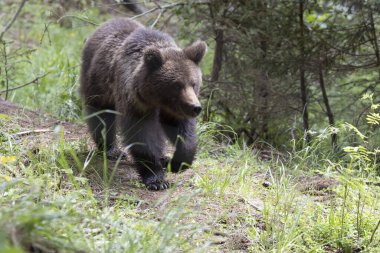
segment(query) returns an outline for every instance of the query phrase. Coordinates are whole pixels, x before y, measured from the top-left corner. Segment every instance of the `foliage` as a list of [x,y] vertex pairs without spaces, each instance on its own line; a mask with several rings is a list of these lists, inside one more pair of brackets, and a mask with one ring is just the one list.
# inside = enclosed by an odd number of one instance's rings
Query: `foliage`
[[[368,125],[368,127],[364,134],[355,127],[349,124],[346,124],[347,127],[353,131],[358,138],[358,140],[355,146],[348,146],[344,148],[344,151],[349,154],[351,166],[359,170],[363,173],[368,173],[374,171],[380,175],[380,168],[378,160],[378,157],[380,153],[378,141],[380,119],[378,112],[379,104],[373,103],[373,94],[365,94],[361,100],[369,100],[370,104],[369,107],[369,111],[365,114],[365,119]],[[370,171],[361,171],[363,167]]]
[[[189,33],[209,39],[211,51],[215,57],[218,42],[222,51],[222,57],[213,59],[213,66],[222,66],[208,72],[203,93],[204,103],[208,105],[207,112],[204,119],[231,126],[239,136],[251,143],[255,141],[266,141],[277,147],[292,148],[288,144],[289,139],[302,137],[307,130],[317,131],[340,122],[351,122],[363,108],[357,101],[365,92],[379,93],[378,15],[376,1],[340,1],[213,1],[207,5],[190,0],[180,12],[183,25],[182,36],[187,37]],[[304,79],[306,105],[301,98],[301,70],[305,72]],[[302,128],[300,123],[305,120],[304,116],[309,120],[309,129]],[[217,41],[221,30],[223,37]],[[212,81],[215,74],[218,78]],[[301,25],[300,17],[304,18]]]

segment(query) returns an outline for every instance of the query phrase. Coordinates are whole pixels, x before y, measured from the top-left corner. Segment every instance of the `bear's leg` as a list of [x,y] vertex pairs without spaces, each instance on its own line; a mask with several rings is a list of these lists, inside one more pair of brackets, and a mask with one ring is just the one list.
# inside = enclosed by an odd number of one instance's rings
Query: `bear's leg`
[[196,119],[180,120],[176,120],[169,117],[161,113],[160,117],[160,121],[163,128],[170,141],[175,147],[175,151],[172,158],[170,162],[170,168],[172,172],[177,172],[182,171],[190,167],[194,159],[195,154],[197,146],[195,130],[196,124]]
[[122,131],[124,139],[124,145],[128,147],[132,156],[138,172],[143,182],[149,190],[161,190],[166,189],[170,186],[166,180],[165,182],[165,173],[162,167],[162,162],[160,159],[163,155],[164,143],[163,134],[157,119],[154,115],[150,115],[141,118],[133,117],[124,117],[121,119]]
[[93,139],[97,146],[100,151],[107,150],[107,157],[111,159],[119,159],[117,158],[123,154],[116,146],[116,113],[110,112],[103,112],[107,109],[100,109],[90,106],[86,106],[87,122],[89,129]]

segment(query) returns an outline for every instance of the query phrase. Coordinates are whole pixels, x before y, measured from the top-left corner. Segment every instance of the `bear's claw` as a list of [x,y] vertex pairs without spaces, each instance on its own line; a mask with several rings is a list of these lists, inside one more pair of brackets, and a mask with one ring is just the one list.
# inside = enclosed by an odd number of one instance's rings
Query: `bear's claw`
[[146,183],[146,188],[147,186],[148,190],[154,191],[158,191],[167,189],[171,186],[170,185],[167,181],[155,181],[157,182]]

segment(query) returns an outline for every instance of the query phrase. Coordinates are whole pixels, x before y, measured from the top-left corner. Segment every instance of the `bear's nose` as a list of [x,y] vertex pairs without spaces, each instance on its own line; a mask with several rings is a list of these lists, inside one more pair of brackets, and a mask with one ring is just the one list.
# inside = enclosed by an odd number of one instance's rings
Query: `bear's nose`
[[193,107],[194,113],[198,116],[199,115],[202,109],[202,107],[200,106],[195,106]]

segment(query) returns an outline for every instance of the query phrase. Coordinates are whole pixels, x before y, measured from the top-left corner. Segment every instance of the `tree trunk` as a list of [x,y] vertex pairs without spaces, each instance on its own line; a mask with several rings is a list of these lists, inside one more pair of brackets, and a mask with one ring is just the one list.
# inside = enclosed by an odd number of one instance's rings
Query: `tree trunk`
[[304,12],[304,4],[303,0],[300,0],[299,5],[299,14],[300,36],[300,65],[299,69],[300,73],[300,82],[301,100],[302,104],[303,120],[303,128],[306,141],[306,142],[310,142],[311,138],[309,132],[308,134],[309,127],[308,106],[307,101],[308,103],[307,91],[305,75],[305,66],[304,68],[305,60],[305,45],[304,38],[305,40],[304,33],[304,20],[303,16]]
[[[329,101],[325,87],[323,72],[322,64],[320,62],[319,67],[319,81],[322,94],[324,103],[326,109],[326,113],[328,118],[329,124],[332,127],[334,127],[334,116],[330,106]],[[336,133],[332,133],[331,136],[331,142],[334,149],[337,145],[337,137]]]
[[[376,58],[376,65],[379,69],[380,65],[380,52],[377,40],[377,35],[376,30],[375,23],[373,15],[373,11],[371,7],[370,6],[369,14],[370,22],[372,37],[372,42],[374,50],[374,51]],[[379,71],[379,77],[380,75],[380,68]]]
[[4,72],[5,78],[4,76],[5,88],[6,88],[5,93],[5,100],[9,99],[8,98],[9,90],[9,82],[8,65],[8,57],[7,53],[6,42],[4,40],[0,40],[1,44],[2,42],[3,49],[3,53],[4,67]]
[[[269,107],[269,95],[270,91],[269,84],[270,86],[268,75],[265,69],[261,68],[256,79],[257,86],[257,95],[258,95],[256,104],[257,104],[256,114],[258,126],[256,131],[257,135],[261,137],[263,140],[267,140],[268,135]],[[267,50],[267,42],[263,39],[260,44],[261,52],[261,60],[264,62],[266,58]]]
[[224,48],[223,37],[224,37],[223,30],[219,29],[216,29],[215,32],[215,49],[213,61],[213,66],[211,76],[211,82],[215,82],[219,80],[220,73],[222,65],[223,57],[223,46]]
[[[215,48],[214,53],[212,70],[210,80],[209,86],[210,90],[210,94],[207,95],[208,99],[211,99],[214,83],[218,81],[219,79],[223,61],[224,39],[224,33],[222,29],[218,27],[218,25],[216,22],[214,14],[213,6],[209,3],[209,10],[211,18],[212,18],[214,34],[215,38]],[[209,113],[210,108],[207,108],[208,112],[203,114],[203,121],[209,121],[209,119],[210,111]]]

